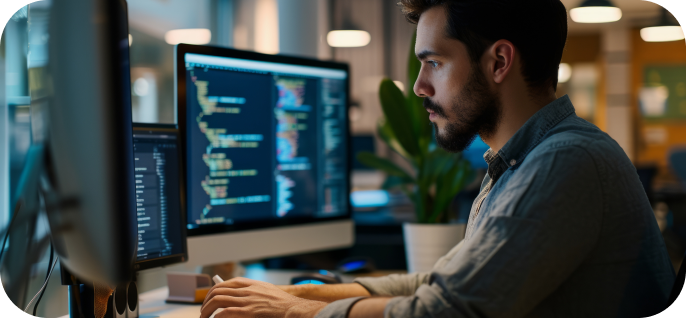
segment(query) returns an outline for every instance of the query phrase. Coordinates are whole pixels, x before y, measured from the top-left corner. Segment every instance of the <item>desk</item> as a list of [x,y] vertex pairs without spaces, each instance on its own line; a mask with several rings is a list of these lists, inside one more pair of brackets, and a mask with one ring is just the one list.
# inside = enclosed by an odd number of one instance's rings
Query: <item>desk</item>
[[[139,297],[139,317],[180,318],[199,317],[201,305],[170,304],[166,303],[165,300],[168,295],[168,287],[162,287],[140,294]],[[57,318],[69,318],[69,315],[65,315]]]
[[[139,295],[140,307],[139,315],[142,317],[179,318],[199,317],[201,305],[168,304],[165,301],[168,295],[168,287],[163,287],[143,293]],[[248,270],[245,277],[261,281],[269,282],[276,285],[289,285],[292,277],[298,276],[313,271],[283,270]],[[355,277],[350,275],[341,275],[343,283],[352,283]]]
[[[189,318],[199,317],[201,305],[171,304],[165,302],[168,295],[168,287],[162,287],[139,294],[139,314],[141,318],[149,317],[170,318]],[[278,285],[288,285],[292,277],[312,272],[314,271],[285,270],[250,270],[246,272],[246,277],[257,280],[269,282]],[[343,283],[350,283],[358,276],[347,275],[341,275]],[[382,272],[373,274],[370,276],[378,276],[390,273]],[[70,318],[66,315],[58,318]]]

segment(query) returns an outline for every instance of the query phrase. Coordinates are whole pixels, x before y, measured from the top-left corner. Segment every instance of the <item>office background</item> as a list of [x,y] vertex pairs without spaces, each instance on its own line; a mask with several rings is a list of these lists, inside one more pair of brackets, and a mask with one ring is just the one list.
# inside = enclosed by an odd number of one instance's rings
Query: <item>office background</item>
[[[377,87],[383,77],[392,78],[404,90],[411,89],[406,82],[407,60],[414,26],[406,22],[392,0],[129,0],[133,121],[145,123],[175,123],[173,71],[173,30],[197,29],[196,38],[209,35],[208,44],[273,54],[285,54],[341,61],[351,64],[351,130],[357,141],[356,148],[373,151],[401,165],[408,165],[403,159],[385,146],[376,135],[376,124],[382,117]],[[604,24],[582,24],[569,21],[569,36],[561,67],[558,95],[569,94],[579,116],[595,124],[616,139],[636,166],[650,199],[674,264],[677,269],[686,249],[686,160],[679,155],[686,150],[686,47],[683,41],[656,43],[645,42],[641,37],[640,29],[655,22],[661,12],[659,5],[639,0],[614,0],[623,13],[621,21]],[[48,4],[42,1],[18,10],[4,31],[0,43],[0,226],[4,227],[10,216],[10,199],[14,193],[29,145],[42,137],[43,119],[31,115],[45,105],[39,87],[29,81],[29,73],[45,65],[46,53]],[[357,243],[351,250],[320,253],[260,261],[263,267],[325,267],[340,255],[367,254],[371,250],[380,250],[377,263],[381,269],[401,270],[405,268],[399,222],[412,219],[412,209],[402,195],[392,194],[388,207],[356,209],[355,218],[358,224]],[[333,48],[326,41],[327,32],[351,25],[369,33],[371,40],[365,47]],[[66,293],[60,291],[59,276],[54,275],[38,312],[39,316],[59,316],[66,313]],[[357,165],[353,175],[353,191],[374,190],[380,188],[385,175]],[[155,269],[141,275],[141,292],[164,284],[164,269]],[[464,222],[464,211],[477,185],[473,184],[460,194],[453,204],[458,222]],[[47,263],[47,256],[33,268],[32,291],[41,284]],[[569,10],[580,4],[580,0],[562,0]],[[172,270],[191,271],[198,270],[180,265]]]

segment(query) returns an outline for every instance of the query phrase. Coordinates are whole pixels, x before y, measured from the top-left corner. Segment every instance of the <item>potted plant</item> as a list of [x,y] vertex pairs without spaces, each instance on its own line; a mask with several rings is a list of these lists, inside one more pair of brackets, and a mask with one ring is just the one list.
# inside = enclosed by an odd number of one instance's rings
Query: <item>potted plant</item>
[[387,190],[398,189],[405,193],[414,204],[417,223],[407,223],[403,225],[408,267],[409,272],[429,271],[437,260],[445,254],[463,238],[465,224],[450,224],[450,204],[456,195],[472,177],[470,162],[461,157],[461,153],[450,153],[436,146],[432,127],[428,113],[423,106],[423,99],[415,95],[412,88],[419,74],[421,65],[414,55],[415,36],[413,36],[408,66],[408,88],[405,96],[391,79],[382,79],[379,92],[381,104],[385,118],[378,125],[378,134],[389,147],[399,154],[412,165],[411,171],[407,171],[389,160],[381,158],[370,152],[359,153],[357,157],[361,163],[386,173],[387,177],[382,187]]

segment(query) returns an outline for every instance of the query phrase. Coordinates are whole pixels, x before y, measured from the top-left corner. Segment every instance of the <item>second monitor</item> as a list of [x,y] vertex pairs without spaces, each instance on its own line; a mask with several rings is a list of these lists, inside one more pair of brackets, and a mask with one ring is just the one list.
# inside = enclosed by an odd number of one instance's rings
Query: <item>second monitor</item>
[[135,270],[141,270],[174,264],[187,260],[186,241],[186,232],[184,218],[186,209],[183,205],[185,194],[182,175],[179,137],[176,128],[172,125],[150,124],[134,124],[133,131],[135,191],[136,195],[136,216],[138,224],[138,244]]
[[[262,54],[203,46],[179,45],[176,50],[178,122],[185,140],[187,191],[187,224],[189,236],[204,237],[209,245],[211,235],[234,234],[226,243],[255,244],[252,254],[193,244],[189,238],[189,254],[191,263],[213,263],[221,260],[202,257],[197,249],[227,254],[225,260],[273,256],[312,250],[350,245],[352,241],[349,201],[348,120],[348,70],[345,64]],[[240,239],[234,235],[245,230],[260,231],[265,244]],[[278,241],[283,244],[282,248],[273,251],[263,245],[273,245]],[[284,233],[289,227],[299,232],[292,235]],[[298,237],[303,240],[289,244],[284,243]],[[265,234],[269,229],[278,231]],[[310,235],[305,230],[314,230]]]

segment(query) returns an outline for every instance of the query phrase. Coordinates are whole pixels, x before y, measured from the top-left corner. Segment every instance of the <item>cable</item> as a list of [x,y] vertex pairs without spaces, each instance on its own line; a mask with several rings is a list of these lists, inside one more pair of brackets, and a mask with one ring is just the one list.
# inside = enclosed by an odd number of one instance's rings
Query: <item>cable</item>
[[[36,314],[38,306],[47,288],[45,288],[40,294],[40,295],[34,306],[33,312],[33,316],[37,316]],[[50,253],[49,260],[48,264],[51,264],[53,262],[54,252],[54,248],[52,244],[50,246]],[[51,275],[51,271],[49,269],[46,274],[45,282],[46,286],[47,286],[49,279]]]
[[[24,310],[26,312],[36,298],[37,297],[44,291],[48,283],[48,282],[47,278],[43,285],[39,291],[31,300]],[[48,277],[50,276],[59,258],[55,258],[50,269],[48,273]]]
[[[24,312],[26,312],[33,302],[39,295],[40,294],[42,294],[48,283],[48,280],[46,280],[43,285],[39,291],[31,300],[24,310]],[[56,257],[52,264],[52,265],[49,272],[48,273],[48,277],[50,276],[59,258],[60,257]]]
[[7,228],[6,227],[6,232],[3,240],[2,247],[0,250],[0,265],[2,261],[2,257],[4,253],[7,240],[11,231],[11,229],[14,223],[17,218],[17,215],[21,208],[21,203],[18,203],[13,214],[9,224]]

